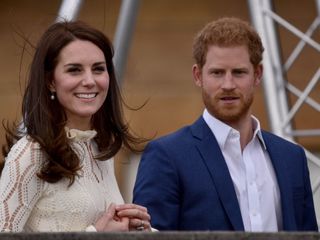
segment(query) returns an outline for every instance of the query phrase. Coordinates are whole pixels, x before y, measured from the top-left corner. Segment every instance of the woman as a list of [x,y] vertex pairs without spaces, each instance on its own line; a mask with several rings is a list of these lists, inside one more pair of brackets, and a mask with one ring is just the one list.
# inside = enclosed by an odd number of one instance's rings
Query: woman
[[7,143],[4,147],[5,159],[0,182],[0,231],[47,231],[107,231],[150,230],[149,215],[144,207],[132,204],[124,204],[115,179],[113,157],[123,145],[133,151],[138,151],[137,145],[143,141],[130,134],[122,116],[121,99],[115,76],[114,66],[112,62],[113,52],[111,43],[103,33],[81,22],[77,21],[56,23],[49,27],[39,41],[31,66],[27,87],[23,98],[22,111],[24,128],[7,128]]

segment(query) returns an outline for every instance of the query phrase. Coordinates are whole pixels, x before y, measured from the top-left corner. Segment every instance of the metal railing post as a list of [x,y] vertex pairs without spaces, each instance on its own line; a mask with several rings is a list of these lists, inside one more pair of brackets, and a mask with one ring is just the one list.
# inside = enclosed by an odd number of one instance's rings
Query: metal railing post
[[63,21],[71,21],[77,19],[81,6],[83,1],[81,0],[63,0],[59,10],[58,15],[56,19],[56,22]]
[[139,0],[122,0],[122,2],[115,35],[114,42],[115,53],[114,58],[114,63],[119,84],[121,85],[129,50],[137,15],[138,10],[139,6]]

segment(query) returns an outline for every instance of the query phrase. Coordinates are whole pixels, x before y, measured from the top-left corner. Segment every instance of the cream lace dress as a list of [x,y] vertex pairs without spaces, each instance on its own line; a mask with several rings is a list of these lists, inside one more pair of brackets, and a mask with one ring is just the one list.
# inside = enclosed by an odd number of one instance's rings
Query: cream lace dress
[[13,147],[7,157],[0,181],[0,231],[11,231],[15,232],[24,231],[28,232],[75,231],[85,231],[87,227],[94,224],[98,218],[107,208],[112,201],[117,204],[124,203],[118,187],[114,173],[114,162],[112,158],[106,161],[97,161],[93,157],[97,151],[97,147],[93,139],[96,134],[96,131],[82,131],[71,129],[67,133],[71,146],[76,152],[80,158],[82,169],[80,172],[80,177],[76,177],[75,183],[68,188],[69,180],[63,179],[53,184],[48,183],[38,178],[36,174],[39,172],[41,166],[46,160],[46,156],[40,149],[39,144],[26,136],[20,139]]

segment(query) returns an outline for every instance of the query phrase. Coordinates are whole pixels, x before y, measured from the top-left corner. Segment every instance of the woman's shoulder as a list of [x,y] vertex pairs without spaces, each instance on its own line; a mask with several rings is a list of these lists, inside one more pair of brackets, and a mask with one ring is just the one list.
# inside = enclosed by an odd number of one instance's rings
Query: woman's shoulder
[[32,164],[30,163],[35,163],[35,161],[39,161],[43,154],[40,147],[40,144],[29,136],[25,135],[25,136],[21,137],[18,141],[14,143],[5,159],[5,164],[16,163],[17,163],[18,160],[20,164],[22,163],[28,165]]
[[13,154],[13,155],[17,154],[21,154],[21,152],[24,152],[33,149],[40,149],[40,146],[38,142],[37,142],[32,138],[28,135],[25,135],[15,142],[11,148],[8,154],[8,156]]

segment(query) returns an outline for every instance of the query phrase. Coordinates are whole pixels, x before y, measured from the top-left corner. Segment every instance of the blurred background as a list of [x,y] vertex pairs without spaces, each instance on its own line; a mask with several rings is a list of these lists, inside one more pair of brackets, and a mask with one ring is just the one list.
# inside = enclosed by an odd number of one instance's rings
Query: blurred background
[[[133,25],[131,39],[128,45],[129,49],[121,80],[121,88],[125,102],[131,107],[136,108],[147,102],[143,108],[137,111],[125,109],[126,118],[135,132],[146,138],[162,136],[196,120],[203,111],[202,99],[199,89],[194,85],[191,70],[193,64],[192,53],[192,44],[195,34],[208,22],[222,16],[235,16],[251,22],[251,15],[248,2],[244,0],[140,0],[137,8],[135,21]],[[2,75],[0,79],[0,119],[12,121],[21,119],[21,101],[29,66],[34,50],[26,40],[35,45],[39,37],[48,26],[56,20],[62,1],[58,0],[0,0],[0,71]],[[101,30],[113,41],[115,36],[122,0],[83,0],[77,18]],[[317,18],[319,23],[319,0],[273,0],[273,7],[276,12],[302,32],[306,32],[311,23]],[[286,74],[288,79],[302,90],[307,86],[308,82],[315,72],[319,71],[320,53],[313,48],[307,45]],[[131,201],[132,187],[134,183],[136,170],[140,157],[122,150],[117,156],[116,170],[121,190],[126,201]],[[320,128],[320,119],[319,108],[315,109],[303,103],[292,122],[293,127],[312,130]],[[262,84],[257,93],[254,104],[254,113],[260,120],[262,127],[267,130],[271,130],[266,102],[270,96],[265,94]],[[277,26],[279,37],[280,54],[282,59],[287,59],[300,40],[290,32],[281,26]],[[320,152],[320,137],[316,133],[310,136],[298,136],[293,139],[316,155]],[[319,213],[319,195],[317,191],[319,183],[319,169],[320,163],[313,161],[310,165],[316,206]],[[317,74],[315,83],[310,93],[315,102],[320,102],[320,89]],[[292,105],[299,99],[292,94],[288,93],[288,103]],[[319,42],[320,34],[319,25],[312,37],[314,41]],[[4,128],[0,127],[0,144],[4,144]]]

